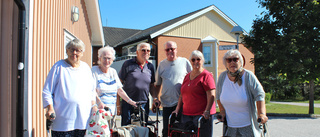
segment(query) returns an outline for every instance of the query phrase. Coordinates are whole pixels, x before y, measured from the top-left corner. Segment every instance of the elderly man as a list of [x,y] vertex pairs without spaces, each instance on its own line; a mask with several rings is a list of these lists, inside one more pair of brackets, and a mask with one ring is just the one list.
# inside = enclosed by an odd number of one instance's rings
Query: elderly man
[[[178,57],[177,54],[177,45],[174,41],[169,41],[164,44],[164,46],[167,58],[161,61],[157,69],[156,75],[155,92],[153,102],[153,112],[155,107],[159,107],[159,105],[156,105],[156,102],[161,103],[163,107],[163,137],[167,137],[168,135],[168,120],[170,115],[175,109],[177,105],[180,93],[180,91],[181,85],[186,74],[190,72],[192,69],[192,67],[188,59],[182,57]],[[160,90],[162,84],[161,98],[160,96],[161,102],[158,99],[158,97]]]
[[[149,105],[148,100],[149,92],[153,93],[155,78],[154,67],[151,63],[147,61],[149,59],[150,55],[150,44],[146,43],[140,43],[137,47],[137,52],[136,50],[137,57],[129,60],[125,61],[120,71],[119,72],[119,76],[120,80],[124,83],[124,87],[123,88],[126,92],[129,97],[136,102],[144,102],[141,107],[144,107],[147,116],[149,113]],[[132,115],[134,109],[131,105],[124,101],[122,101],[121,108],[121,118],[122,116],[121,124],[122,126],[127,125],[131,123],[131,113]],[[147,123],[147,118],[145,118],[145,119]]]

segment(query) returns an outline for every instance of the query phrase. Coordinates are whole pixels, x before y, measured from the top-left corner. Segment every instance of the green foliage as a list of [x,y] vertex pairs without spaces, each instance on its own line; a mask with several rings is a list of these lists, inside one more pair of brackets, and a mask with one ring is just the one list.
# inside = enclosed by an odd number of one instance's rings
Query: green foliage
[[[318,1],[306,0],[284,0],[280,1],[270,0],[258,0],[261,6],[267,9],[269,11],[261,13],[262,17],[255,19],[249,36],[244,36],[244,41],[249,49],[251,47],[255,57],[252,61],[255,65],[256,74],[268,93],[272,93],[273,98],[283,99],[294,98],[302,96],[303,85],[306,81],[315,80],[315,85],[319,85],[320,70],[319,66],[320,62],[320,48],[319,44],[320,40],[320,5]],[[315,89],[316,97],[318,91]]]
[[269,103],[271,99],[272,95],[271,93],[265,93],[265,103]]

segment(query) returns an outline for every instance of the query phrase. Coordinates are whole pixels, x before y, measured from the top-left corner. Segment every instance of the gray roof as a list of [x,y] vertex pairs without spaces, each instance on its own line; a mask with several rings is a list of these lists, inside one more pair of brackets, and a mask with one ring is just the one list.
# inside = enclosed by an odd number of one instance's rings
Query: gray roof
[[132,43],[145,39],[149,38],[151,34],[158,31],[175,23],[192,15],[206,8],[208,7],[206,7],[202,9],[200,9],[198,10],[181,16],[165,22],[154,26],[138,32],[130,37],[129,37],[125,39],[121,42],[114,46],[120,46]]
[[131,36],[140,31],[142,30],[132,29],[119,28],[111,27],[103,27],[104,37],[106,44],[107,45],[114,46],[116,45],[125,39]]
[[[175,24],[179,24],[178,22],[182,21],[186,21],[184,19],[190,20],[188,19],[201,15],[197,13],[199,13],[203,14],[205,12],[212,10],[216,11],[216,12],[234,26],[238,26],[237,25],[234,21],[213,5],[211,5],[206,7],[190,13],[181,16],[173,19],[143,30],[124,29],[118,28],[104,27],[104,31],[106,43],[113,47],[124,46],[144,40],[149,39],[151,39],[151,35],[158,34],[156,35],[161,35],[161,31],[165,28],[170,28],[171,25]],[[112,31],[110,32],[105,32],[107,31]]]

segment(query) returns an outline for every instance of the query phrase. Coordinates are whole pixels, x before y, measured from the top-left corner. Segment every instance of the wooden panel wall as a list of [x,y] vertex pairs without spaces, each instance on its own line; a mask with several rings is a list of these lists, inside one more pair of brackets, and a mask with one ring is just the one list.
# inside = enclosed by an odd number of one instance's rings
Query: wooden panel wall
[[[85,50],[84,55],[81,60],[86,62],[91,66],[91,47],[90,40],[91,32],[85,5],[84,0],[35,0],[34,2],[33,17],[33,36],[32,43],[33,41],[32,50],[32,102],[32,120],[33,118],[32,125],[33,130],[32,132],[34,137],[42,137],[46,136],[45,121],[45,111],[42,104],[42,89],[48,73],[53,64],[58,61],[64,58],[64,30],[68,31],[78,38],[84,42],[86,46]],[[72,6],[77,6],[79,9],[79,13],[80,13],[78,22],[71,22],[71,10]]]
[[232,30],[233,26],[225,20],[219,15],[216,12],[212,11],[183,24],[180,26],[165,33],[164,35],[178,36],[185,37],[199,38],[202,39],[210,35],[211,36],[219,40],[220,41],[235,41],[236,37],[235,36],[230,34],[231,30]]
[[17,78],[17,56],[18,22],[18,9],[16,5],[13,0],[1,0],[0,3],[0,62],[0,111],[0,136],[3,137],[16,136],[15,131],[15,127],[16,123],[15,119],[16,113],[16,94],[17,86],[16,88]]

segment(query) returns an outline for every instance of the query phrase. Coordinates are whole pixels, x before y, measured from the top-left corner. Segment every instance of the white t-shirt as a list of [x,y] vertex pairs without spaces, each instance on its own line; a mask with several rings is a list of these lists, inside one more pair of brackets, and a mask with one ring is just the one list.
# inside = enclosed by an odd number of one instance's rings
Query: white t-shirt
[[226,112],[226,117],[228,124],[229,127],[237,128],[242,127],[248,126],[251,124],[249,111],[249,107],[247,95],[245,88],[245,84],[244,75],[243,73],[242,78],[242,84],[240,87],[238,83],[235,83],[232,81],[226,76],[224,81],[220,98],[220,100]]
[[160,62],[159,66],[158,66],[155,79],[156,81],[155,85],[161,85],[162,83],[161,99],[161,103],[163,107],[172,107],[176,105],[178,101],[180,93],[180,89],[183,81],[186,74],[192,70],[192,67],[190,63],[187,59],[182,57],[178,57],[177,59],[173,61],[169,61],[166,59]]
[[97,93],[100,98],[100,100],[110,108],[113,115],[115,115],[116,109],[117,90],[123,86],[119,78],[115,69],[110,67],[107,73],[103,73],[100,69],[99,66],[93,66],[92,69],[92,73],[96,83],[96,87]]
[[45,82],[42,94],[43,98],[43,104],[44,108],[52,103],[55,111],[56,117],[52,125],[52,130],[57,131],[68,131],[76,129],[86,129],[87,123],[89,119],[92,105],[91,101],[95,100],[96,94],[95,90],[95,86],[90,68],[86,63],[81,61],[79,68],[74,68],[70,65],[64,60],[59,60],[61,61],[56,62],[50,70]]

